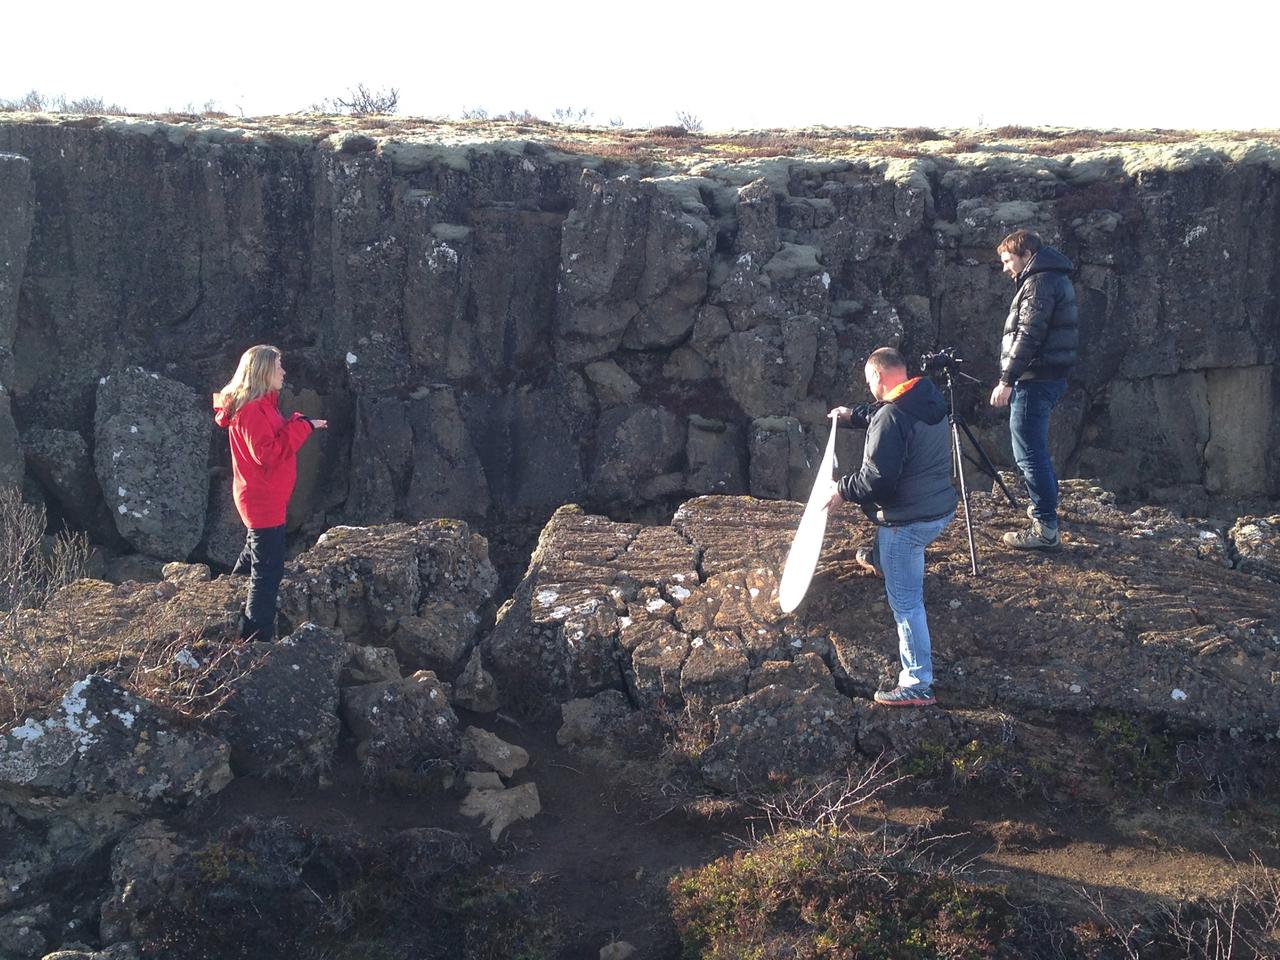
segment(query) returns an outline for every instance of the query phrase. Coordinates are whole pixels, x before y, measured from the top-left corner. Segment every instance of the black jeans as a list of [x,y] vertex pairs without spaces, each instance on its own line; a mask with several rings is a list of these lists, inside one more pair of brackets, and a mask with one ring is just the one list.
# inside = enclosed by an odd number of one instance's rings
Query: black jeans
[[248,573],[250,577],[247,601],[241,617],[240,637],[269,643],[274,637],[278,592],[283,573],[285,546],[285,526],[278,527],[249,530],[244,547],[231,572],[239,574]]

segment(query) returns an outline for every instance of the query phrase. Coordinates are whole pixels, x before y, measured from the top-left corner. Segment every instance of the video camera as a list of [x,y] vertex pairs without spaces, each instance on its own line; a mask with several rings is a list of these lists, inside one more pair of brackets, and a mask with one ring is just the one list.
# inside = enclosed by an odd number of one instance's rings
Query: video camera
[[920,358],[921,373],[930,374],[948,372],[959,372],[960,365],[964,363],[964,359],[956,355],[955,347],[945,347],[936,352],[923,354]]

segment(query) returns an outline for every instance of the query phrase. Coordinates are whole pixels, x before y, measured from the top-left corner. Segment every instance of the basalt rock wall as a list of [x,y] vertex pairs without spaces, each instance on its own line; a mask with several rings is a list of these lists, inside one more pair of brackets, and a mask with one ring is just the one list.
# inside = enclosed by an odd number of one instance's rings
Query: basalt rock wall
[[[1000,273],[993,247],[1009,229],[1031,226],[1075,260],[1084,349],[1053,434],[1067,473],[1097,476],[1121,492],[1266,497],[1280,493],[1280,393],[1275,366],[1280,320],[1280,163],[1267,145],[1194,143],[1055,158],[977,154],[881,160],[781,159],[629,165],[528,140],[479,141],[241,132],[211,126],[113,121],[21,122],[0,121],[0,150],[26,158],[24,177],[0,179],[7,263],[22,270],[12,324],[0,295],[0,333],[11,327],[14,361],[4,383],[20,433],[78,432],[91,449],[100,379],[135,365],[208,394],[228,379],[239,353],[254,342],[276,342],[287,354],[285,406],[328,417],[332,428],[306,450],[290,522],[295,529],[444,515],[484,522],[490,530],[540,524],[563,502],[633,516],[705,492],[804,497],[829,406],[861,398],[861,364],[872,347],[897,343],[910,355],[954,344],[983,385],[962,388],[958,401],[994,458],[1008,462],[1007,426],[985,406],[1011,285]],[[203,556],[233,560],[238,526],[229,502],[225,445],[215,431]],[[23,221],[31,219],[30,245],[11,241]],[[841,460],[854,459],[858,437],[849,435]]]

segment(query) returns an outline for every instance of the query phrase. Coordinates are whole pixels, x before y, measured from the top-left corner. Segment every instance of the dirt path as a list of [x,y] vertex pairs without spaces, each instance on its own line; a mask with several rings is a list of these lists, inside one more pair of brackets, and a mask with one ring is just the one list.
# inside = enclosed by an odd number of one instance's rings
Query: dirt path
[[[536,782],[543,807],[539,817],[513,825],[497,844],[458,811],[460,792],[419,798],[388,798],[363,789],[348,744],[332,774],[332,783],[319,793],[295,794],[285,786],[241,778],[227,788],[208,824],[212,829],[246,815],[280,816],[319,827],[375,834],[422,826],[443,827],[470,835],[487,864],[517,879],[537,877],[565,940],[562,960],[594,960],[612,938],[631,942],[643,958],[678,958],[681,952],[664,892],[673,874],[730,853],[751,828],[750,810],[708,819],[683,808],[639,798],[609,771],[556,743],[553,728],[525,726],[491,718],[482,725],[530,751],[531,761],[510,783]],[[1101,809],[1095,806],[1066,807],[971,789],[934,799],[909,786],[896,795],[868,803],[861,823],[870,829],[886,823],[955,836],[944,848],[958,862],[968,862],[972,880],[1005,885],[1013,900],[1051,903],[1081,918],[1096,916],[1090,903],[1100,896],[1115,916],[1149,912],[1165,902],[1226,895],[1234,882],[1247,875],[1251,851],[1279,868],[1280,812],[1272,805],[1234,813],[1205,805],[1187,807],[1130,800]]]

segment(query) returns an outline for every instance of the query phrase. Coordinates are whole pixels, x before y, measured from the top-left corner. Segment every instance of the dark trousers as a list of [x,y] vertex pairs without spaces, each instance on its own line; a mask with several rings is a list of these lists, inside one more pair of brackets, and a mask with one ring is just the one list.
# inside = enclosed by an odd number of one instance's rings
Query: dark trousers
[[238,574],[248,573],[250,578],[246,606],[241,616],[240,633],[242,638],[270,642],[274,637],[278,592],[283,573],[285,546],[285,526],[249,530],[244,547],[231,572]]

